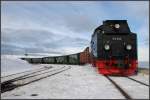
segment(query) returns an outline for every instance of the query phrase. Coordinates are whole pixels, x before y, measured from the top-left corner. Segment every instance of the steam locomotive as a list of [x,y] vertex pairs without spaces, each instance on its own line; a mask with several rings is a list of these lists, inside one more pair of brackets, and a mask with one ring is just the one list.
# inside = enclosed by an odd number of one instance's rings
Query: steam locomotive
[[107,21],[103,21],[103,25],[100,26],[95,29],[93,34],[92,35],[90,51],[91,53],[91,64],[97,68],[99,73],[105,75],[120,75],[127,76],[132,75],[137,73],[137,68],[138,64],[137,59],[137,36],[136,34],[131,32],[127,22],[126,20],[105,20]]

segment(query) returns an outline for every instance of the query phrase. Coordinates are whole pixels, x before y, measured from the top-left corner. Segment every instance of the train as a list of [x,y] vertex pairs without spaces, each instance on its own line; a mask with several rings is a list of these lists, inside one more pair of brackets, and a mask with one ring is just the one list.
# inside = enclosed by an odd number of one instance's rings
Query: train
[[127,20],[105,20],[102,25],[98,26],[94,31],[91,37],[90,46],[86,48],[83,52],[81,52],[74,54],[59,56],[48,57],[38,58],[20,58],[27,61],[31,63],[38,64],[40,63],[45,64],[66,64],[81,65],[89,63],[90,64],[97,69],[100,74],[107,75],[115,75],[128,76],[137,74],[138,71],[137,66],[138,68],[137,49],[137,37],[136,33],[131,32],[127,22]]
[[131,32],[127,22],[127,20],[107,20],[102,22],[104,23],[95,29],[93,35],[92,33],[91,45],[91,49],[92,65],[96,67],[97,68],[99,73],[105,75],[117,75],[128,76],[137,74],[137,68],[138,64],[137,55],[137,37],[136,33]]
[[20,59],[25,60],[29,62],[29,63],[36,64],[66,64],[77,65],[81,65],[85,64],[90,63],[90,59],[89,48],[88,46],[83,52],[76,53],[74,54],[59,56],[41,57],[43,58],[22,58]]

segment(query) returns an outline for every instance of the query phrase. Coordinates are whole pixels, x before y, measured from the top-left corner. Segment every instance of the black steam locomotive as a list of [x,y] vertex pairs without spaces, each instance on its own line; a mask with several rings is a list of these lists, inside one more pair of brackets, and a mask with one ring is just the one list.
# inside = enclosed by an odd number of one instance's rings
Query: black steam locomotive
[[131,32],[126,20],[107,20],[102,22],[104,24],[95,29],[93,36],[92,34],[91,47],[91,53],[92,57],[91,62],[93,65],[94,66],[96,66],[99,72],[100,73],[106,75],[121,75],[128,76],[137,73],[137,36],[136,34]]

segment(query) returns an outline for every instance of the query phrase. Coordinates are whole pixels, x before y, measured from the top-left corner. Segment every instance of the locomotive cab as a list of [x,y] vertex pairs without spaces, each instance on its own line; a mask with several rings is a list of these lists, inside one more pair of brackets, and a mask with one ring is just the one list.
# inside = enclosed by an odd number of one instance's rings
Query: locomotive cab
[[107,75],[130,75],[135,74],[135,73],[137,69],[137,40],[136,34],[131,32],[126,20],[107,20],[102,23],[104,24],[95,29],[93,36],[92,34],[91,46],[92,50],[91,53],[94,60],[93,63],[93,65],[97,67],[99,72],[102,74]]

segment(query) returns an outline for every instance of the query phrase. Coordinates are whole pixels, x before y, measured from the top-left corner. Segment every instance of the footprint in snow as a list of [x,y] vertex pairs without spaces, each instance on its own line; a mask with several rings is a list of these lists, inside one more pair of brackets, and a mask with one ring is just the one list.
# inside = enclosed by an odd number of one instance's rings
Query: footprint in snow
[[31,96],[38,96],[38,94],[31,94]]
[[26,93],[24,92],[21,92],[13,94],[15,96],[20,96]]
[[72,76],[69,74],[63,74],[66,76]]

